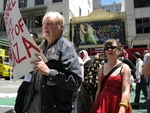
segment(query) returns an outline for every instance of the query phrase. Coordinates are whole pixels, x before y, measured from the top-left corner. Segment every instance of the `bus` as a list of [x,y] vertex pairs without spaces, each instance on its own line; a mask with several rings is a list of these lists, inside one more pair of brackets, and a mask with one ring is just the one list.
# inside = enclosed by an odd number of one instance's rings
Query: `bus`
[[12,77],[12,66],[9,65],[9,56],[6,56],[5,54],[5,50],[4,49],[0,49],[0,76],[6,79],[6,80],[10,80],[10,77]]

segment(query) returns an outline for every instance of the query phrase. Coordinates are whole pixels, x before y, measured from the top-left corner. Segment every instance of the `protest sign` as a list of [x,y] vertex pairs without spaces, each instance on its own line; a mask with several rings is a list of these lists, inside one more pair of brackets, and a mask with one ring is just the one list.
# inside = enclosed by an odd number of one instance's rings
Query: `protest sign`
[[23,76],[31,71],[32,71],[34,65],[29,62],[33,61],[37,61],[39,59],[34,55],[37,54],[41,55],[45,62],[46,62],[46,59],[38,47],[35,42],[31,37],[29,32],[24,22],[19,10],[17,1],[15,0],[7,0],[6,7],[5,11],[4,16],[5,25],[8,37],[8,38],[12,53],[12,58],[13,72],[14,80],[16,80]]

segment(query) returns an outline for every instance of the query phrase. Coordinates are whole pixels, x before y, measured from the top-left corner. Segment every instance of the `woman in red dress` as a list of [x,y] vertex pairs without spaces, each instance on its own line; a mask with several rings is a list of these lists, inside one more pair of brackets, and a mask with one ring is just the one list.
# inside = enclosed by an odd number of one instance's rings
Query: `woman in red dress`
[[123,63],[120,67],[115,70],[107,79],[104,83],[104,84],[101,88],[101,82],[102,82],[104,77],[118,64],[122,62],[118,59],[118,57],[120,53],[120,44],[117,40],[113,39],[110,39],[106,41],[104,45],[104,51],[106,55],[108,61],[102,66],[99,68],[98,77],[98,87],[96,95],[96,99],[93,105],[91,113],[132,113],[131,107],[129,103],[130,87],[130,79],[131,74],[130,69],[128,65]]

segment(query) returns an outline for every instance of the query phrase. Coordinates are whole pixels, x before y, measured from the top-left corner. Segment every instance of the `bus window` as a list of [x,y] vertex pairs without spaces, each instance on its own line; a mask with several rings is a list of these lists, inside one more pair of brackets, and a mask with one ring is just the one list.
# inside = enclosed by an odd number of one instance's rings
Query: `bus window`
[[0,62],[2,65],[2,57],[0,55]]
[[9,57],[4,57],[4,64],[7,64],[8,66],[9,62]]

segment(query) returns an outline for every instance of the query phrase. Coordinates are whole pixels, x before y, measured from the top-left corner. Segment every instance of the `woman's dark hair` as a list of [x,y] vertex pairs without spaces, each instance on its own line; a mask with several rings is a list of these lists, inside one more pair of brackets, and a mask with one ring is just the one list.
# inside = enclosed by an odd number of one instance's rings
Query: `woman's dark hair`
[[116,43],[117,45],[117,47],[120,51],[121,47],[121,44],[115,39],[111,38],[109,39],[104,43],[104,47],[109,46],[107,45],[112,46],[112,44]]

